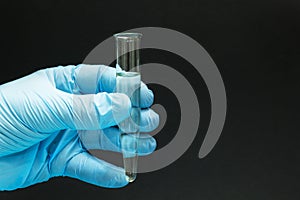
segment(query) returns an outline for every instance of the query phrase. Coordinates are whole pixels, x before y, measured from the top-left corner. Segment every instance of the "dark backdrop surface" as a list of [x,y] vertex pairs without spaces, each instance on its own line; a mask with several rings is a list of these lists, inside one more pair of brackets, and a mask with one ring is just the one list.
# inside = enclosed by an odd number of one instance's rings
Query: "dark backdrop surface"
[[[106,189],[68,178],[54,178],[47,182],[11,192],[0,192],[0,200],[29,199],[144,199],[200,199],[207,200],[226,199],[243,200],[262,199],[279,200],[300,198],[299,170],[300,166],[299,153],[299,88],[300,24],[300,2],[296,0],[163,0],[123,1],[75,0],[71,1],[57,0],[38,0],[16,1],[1,0],[1,10],[0,14],[1,24],[1,84],[26,75],[46,67],[80,63],[95,46],[114,33],[137,27],[152,26],[170,28],[181,32],[193,38],[205,48],[217,65],[224,80],[228,101],[227,119],[220,139],[211,153],[202,160],[197,157],[208,123],[210,112],[208,94],[201,77],[195,77],[186,62],[166,52],[156,53],[149,51],[144,52],[144,62],[161,62],[177,69],[186,68],[195,89],[204,98],[199,98],[201,113],[200,129],[192,145],[179,160],[161,170],[139,175],[135,183],[121,189]],[[172,102],[174,106],[178,106],[169,92],[163,88],[153,86],[157,101]],[[168,143],[172,138],[172,123],[161,133],[156,136],[160,147]]]

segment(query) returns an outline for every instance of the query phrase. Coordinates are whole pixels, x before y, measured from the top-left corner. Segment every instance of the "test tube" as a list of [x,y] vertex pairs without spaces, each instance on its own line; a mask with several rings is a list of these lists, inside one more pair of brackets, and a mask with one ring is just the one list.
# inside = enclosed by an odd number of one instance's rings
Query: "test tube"
[[139,133],[140,117],[140,87],[141,83],[140,62],[140,56],[139,51],[142,34],[138,33],[119,33],[114,35],[116,44],[116,92],[126,94],[130,98],[132,106],[130,117],[119,123],[118,125],[121,132],[121,143],[123,158],[123,162],[126,176],[129,182],[133,182],[136,178],[137,172],[137,164],[138,160],[137,149]]

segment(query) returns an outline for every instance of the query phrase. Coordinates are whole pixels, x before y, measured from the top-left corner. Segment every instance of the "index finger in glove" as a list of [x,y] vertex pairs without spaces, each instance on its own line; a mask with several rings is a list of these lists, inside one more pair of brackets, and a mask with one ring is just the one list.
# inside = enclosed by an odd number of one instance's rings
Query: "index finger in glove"
[[[105,65],[96,65],[81,64],[77,65],[69,65],[64,67],[62,66],[47,69],[47,73],[50,78],[55,84],[56,88],[69,93],[76,94],[93,94],[101,92],[106,92],[111,93],[115,91],[116,81],[116,69]],[[141,82],[141,86],[140,91],[141,91],[141,95],[140,107],[145,108],[149,107],[152,105],[154,97],[153,92],[149,89],[145,83]]]

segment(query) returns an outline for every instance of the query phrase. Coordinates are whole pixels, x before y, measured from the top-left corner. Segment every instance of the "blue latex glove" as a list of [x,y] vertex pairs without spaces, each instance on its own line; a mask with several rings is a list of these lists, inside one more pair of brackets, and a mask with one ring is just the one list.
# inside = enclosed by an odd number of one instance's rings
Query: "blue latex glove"
[[[120,152],[120,131],[115,125],[129,116],[131,105],[129,98],[123,94],[113,93],[115,85],[115,69],[107,66],[99,65],[62,66],[44,69],[24,77],[0,86],[0,190],[12,190],[29,186],[37,183],[46,181],[52,177],[59,176],[66,176],[78,179],[99,186],[111,188],[123,187],[128,183],[123,169],[92,156],[87,150],[92,149],[100,149]],[[159,118],[157,114],[149,108],[153,102],[153,93],[142,82],[141,91],[141,132],[148,132],[153,130],[158,126]],[[156,141],[150,136],[146,134],[138,140],[138,155],[147,155],[153,152],[156,147]]]

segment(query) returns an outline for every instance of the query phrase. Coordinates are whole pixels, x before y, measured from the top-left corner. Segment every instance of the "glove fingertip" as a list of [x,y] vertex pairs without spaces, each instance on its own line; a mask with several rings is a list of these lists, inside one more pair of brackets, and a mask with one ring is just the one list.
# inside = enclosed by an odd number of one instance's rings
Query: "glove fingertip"
[[109,184],[105,187],[110,188],[121,188],[127,186],[129,183],[128,179],[125,174],[125,172],[121,172],[123,173],[119,174],[119,176],[115,176],[115,178],[111,183],[107,183]]
[[72,177],[91,184],[102,187],[109,188],[118,188],[126,186],[128,182],[124,169],[107,162],[99,159],[93,156],[86,152],[84,152],[79,154],[74,157],[68,162],[64,172],[64,176]]
[[143,108],[147,108],[151,106],[153,104],[154,100],[154,94],[152,90],[148,89],[147,85],[142,82],[141,87],[141,107]]
[[156,142],[155,138],[154,138],[148,134],[144,134],[140,136],[138,146],[138,154],[141,156],[145,156],[150,154],[154,152],[157,146],[157,142]]

